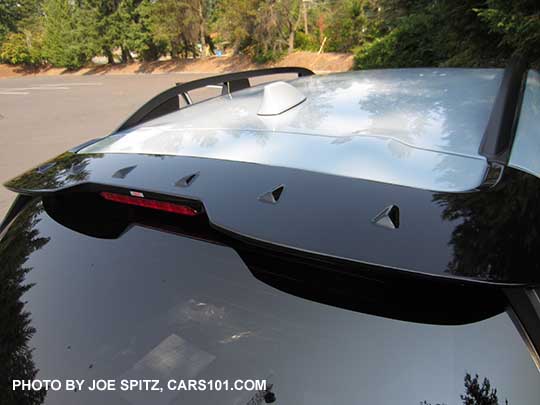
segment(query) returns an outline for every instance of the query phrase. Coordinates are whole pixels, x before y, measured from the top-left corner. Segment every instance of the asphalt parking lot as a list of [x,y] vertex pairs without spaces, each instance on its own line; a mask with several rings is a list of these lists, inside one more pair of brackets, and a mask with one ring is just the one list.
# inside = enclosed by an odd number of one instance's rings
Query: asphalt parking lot
[[[67,76],[33,77],[0,79],[0,180],[2,184],[13,177],[66,150],[87,140],[107,135],[142,104],[157,93],[179,82],[183,82],[210,75],[181,73],[154,75]],[[1,186],[0,191],[0,218],[4,217],[15,195]],[[191,97],[195,100],[212,94],[212,89],[205,89]]]

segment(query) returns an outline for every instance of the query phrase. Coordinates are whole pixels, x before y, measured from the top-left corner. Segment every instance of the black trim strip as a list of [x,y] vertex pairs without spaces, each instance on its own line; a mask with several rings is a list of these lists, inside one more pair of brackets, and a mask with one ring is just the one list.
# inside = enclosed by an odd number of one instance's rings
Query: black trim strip
[[489,120],[480,145],[479,153],[487,158],[489,162],[494,162],[502,164],[507,164],[509,159],[511,149],[517,125],[525,82],[527,67],[527,63],[522,57],[516,56],[510,62],[505,70],[497,96],[490,115]]
[[200,79],[184,83],[177,83],[176,86],[166,90],[154,97],[142,106],[125,121],[115,132],[128,129],[141,123],[179,109],[179,105],[169,103],[179,95],[187,100],[187,92],[211,85],[226,85],[229,92],[233,92],[246,86],[238,85],[244,83],[246,79],[255,77],[279,74],[295,73],[300,77],[314,75],[314,72],[308,69],[299,67],[277,67],[273,68],[255,70],[219,75]]
[[508,313],[525,342],[538,369],[540,370],[540,299],[537,293],[534,289],[526,288],[507,288],[503,290],[508,300],[510,306]]
[[17,195],[9,210],[0,224],[0,238],[1,240],[2,233],[8,226],[11,221],[15,218],[34,197],[29,195],[17,194]]
[[76,153],[86,147],[103,139],[103,137],[99,137],[101,138],[96,138],[86,141],[83,143],[73,147],[68,150],[68,152]]

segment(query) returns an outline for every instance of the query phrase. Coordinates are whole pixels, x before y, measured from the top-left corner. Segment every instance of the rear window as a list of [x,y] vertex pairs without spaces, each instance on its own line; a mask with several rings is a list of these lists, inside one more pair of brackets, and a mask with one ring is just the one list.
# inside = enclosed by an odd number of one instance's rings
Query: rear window
[[[443,326],[412,323],[363,314],[319,303],[280,291],[258,280],[231,248],[202,240],[135,224],[114,238],[94,237],[70,230],[50,217],[39,201],[20,214],[0,242],[2,286],[2,319],[15,320],[0,329],[1,341],[9,341],[2,354],[26,369],[8,368],[9,378],[35,373],[39,379],[158,379],[165,387],[168,380],[193,379],[213,380],[262,379],[271,384],[278,404],[295,404],[363,403],[368,404],[504,404],[540,404],[539,374],[519,334],[506,313],[467,325]],[[242,404],[265,403],[251,391],[178,391],[166,389],[162,392],[117,391],[89,392],[49,391],[43,400],[47,404]],[[478,398],[466,403],[468,397]]]

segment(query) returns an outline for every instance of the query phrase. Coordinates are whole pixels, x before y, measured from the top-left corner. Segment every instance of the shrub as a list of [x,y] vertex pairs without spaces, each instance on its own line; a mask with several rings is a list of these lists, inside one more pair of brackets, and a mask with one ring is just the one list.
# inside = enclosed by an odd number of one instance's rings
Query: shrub
[[0,52],[0,59],[5,62],[11,64],[26,64],[30,63],[31,59],[29,48],[26,39],[25,35],[21,33],[9,33],[6,37],[2,45]]
[[327,50],[339,52],[349,52],[355,47],[362,46],[379,36],[379,27],[381,20],[378,9],[381,9],[373,2],[362,0],[344,0],[335,3],[336,9],[331,12],[327,22],[327,26],[323,33],[328,37]]
[[320,45],[317,40],[313,35],[306,35],[303,31],[298,31],[295,36],[294,48],[307,51],[316,51],[319,49]]
[[43,7],[45,16],[44,21],[44,32],[43,51],[47,61],[54,66],[63,67],[70,69],[80,68],[85,64],[97,53],[92,38],[95,34],[91,26],[91,19],[92,13],[88,10],[81,8],[77,8],[73,3],[68,0],[44,0]]
[[272,62],[274,62],[280,59],[284,56],[284,52],[278,51],[269,51],[265,52],[263,51],[259,51],[257,52],[252,54],[252,59],[255,63],[262,64]]
[[361,69],[372,68],[433,66],[439,64],[443,60],[444,51],[434,34],[437,30],[437,20],[434,15],[426,14],[414,14],[403,18],[399,25],[387,34],[355,49],[355,69]]
[[532,62],[540,62],[540,6],[526,8],[524,4],[517,4],[500,0],[487,0],[487,8],[482,9],[478,8],[474,10],[482,21],[488,26],[491,33],[502,35],[502,40],[496,45],[500,48],[506,46],[515,52],[525,55]]
[[7,35],[0,49],[0,60],[10,64],[27,64],[36,65],[42,63],[43,59],[41,53],[41,36],[39,32],[25,31],[23,32],[12,32]]

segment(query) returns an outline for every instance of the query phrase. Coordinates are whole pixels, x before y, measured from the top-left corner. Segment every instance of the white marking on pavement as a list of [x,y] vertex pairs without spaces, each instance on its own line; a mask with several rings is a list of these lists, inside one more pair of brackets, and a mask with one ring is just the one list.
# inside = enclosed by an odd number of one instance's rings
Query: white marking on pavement
[[104,83],[98,82],[92,82],[88,83],[72,83],[44,84],[37,86],[26,87],[12,88],[0,88],[0,95],[29,95],[28,91],[33,90],[37,91],[46,90],[44,91],[53,90],[70,90],[70,86],[100,86]]
[[17,91],[36,90],[66,90],[70,88],[68,87],[46,87],[48,88],[40,87],[25,87],[21,88],[6,88],[0,89],[0,91]]
[[49,84],[44,84],[40,86],[44,86],[87,86],[100,86],[104,83],[99,82],[81,83],[76,83],[66,82],[68,83]]
[[27,95],[30,93],[26,92],[6,92],[0,91],[0,95]]

